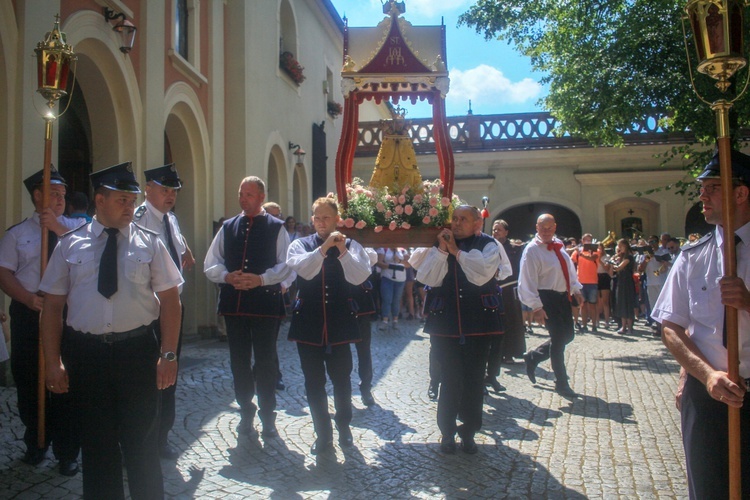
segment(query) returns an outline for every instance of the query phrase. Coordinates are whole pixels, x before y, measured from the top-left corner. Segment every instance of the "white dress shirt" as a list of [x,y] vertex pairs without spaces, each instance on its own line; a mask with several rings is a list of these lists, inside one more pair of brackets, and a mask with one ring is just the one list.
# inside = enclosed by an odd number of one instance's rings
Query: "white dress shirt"
[[[25,290],[35,294],[39,289],[41,261],[41,229],[39,214],[35,211],[32,217],[26,219],[22,222],[8,229],[0,242],[0,266],[13,272],[15,277]],[[58,222],[70,229],[76,228],[86,223],[84,218],[70,218],[61,216],[57,218]]]
[[[225,283],[226,275],[229,273],[225,265],[224,252],[224,226],[222,225],[214,238],[205,258],[204,263],[204,272],[208,279],[215,283]],[[282,227],[279,231],[276,243],[276,264],[260,274],[263,286],[268,286],[281,283],[285,281],[289,274],[289,270],[286,264],[287,251],[290,243],[287,231]],[[261,214],[265,213],[264,209]]]
[[[543,307],[539,294],[539,290],[550,290],[558,292],[567,292],[568,288],[566,284],[560,261],[555,251],[548,249],[548,244],[541,241],[537,234],[534,239],[526,245],[521,258],[520,265],[518,288],[519,300],[534,311]],[[570,257],[562,247],[561,254],[568,269],[570,292],[572,294],[578,293],[583,287],[578,280],[576,269]],[[559,239],[554,238],[552,242],[563,244]]]
[[151,323],[159,317],[159,301],[155,294],[181,285],[183,280],[167,249],[157,236],[140,228],[132,223],[119,230],[117,250],[117,292],[108,299],[101,295],[98,290],[99,265],[108,237],[103,225],[94,218],[92,222],[62,238],[52,255],[39,290],[55,295],[67,295],[68,313],[66,323],[75,330],[86,333],[99,334],[128,331]]
[[[319,247],[309,252],[305,248],[302,243],[303,238],[293,241],[289,247],[286,263],[298,276],[306,280],[311,280],[320,273],[325,256],[321,252]],[[346,281],[354,285],[359,285],[369,278],[371,271],[370,256],[358,242],[352,239],[348,250],[338,257],[342,267]]]
[[504,247],[500,242],[496,239],[500,261],[498,268],[498,272],[497,279],[502,280],[512,275],[513,272],[511,263],[508,257]]
[[[720,280],[723,276],[723,227],[717,226],[711,239],[696,248],[681,252],[674,263],[650,316],[659,322],[668,321],[685,328],[686,332],[714,369],[728,371],[727,351],[723,344],[724,309],[721,303]],[[750,377],[750,314],[746,311],[738,311],[738,317],[740,376],[744,378]],[[736,247],[737,264],[737,276],[741,278],[747,286],[750,282],[750,222],[735,231],[742,239],[742,243]]]
[[[487,244],[482,250],[474,249],[467,251],[459,251],[456,257],[457,262],[466,276],[469,282],[475,285],[480,286],[485,284],[494,277],[500,265],[500,254],[498,247],[503,248],[495,241]],[[441,251],[438,247],[416,249],[409,260],[410,265],[417,270],[417,280],[427,286],[440,287],[448,271],[448,259],[449,253]]]

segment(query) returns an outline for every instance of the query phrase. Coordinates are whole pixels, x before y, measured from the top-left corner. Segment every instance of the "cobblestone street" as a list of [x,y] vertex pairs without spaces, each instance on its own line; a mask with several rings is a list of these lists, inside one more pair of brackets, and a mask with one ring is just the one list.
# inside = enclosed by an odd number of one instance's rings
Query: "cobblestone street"
[[[286,390],[278,392],[278,439],[238,442],[235,429],[240,417],[234,402],[227,344],[212,340],[192,342],[184,346],[177,395],[177,418],[171,443],[184,451],[176,463],[162,460],[167,494],[174,498],[687,498],[687,492],[678,413],[674,405],[678,366],[660,342],[638,321],[635,334],[623,337],[608,330],[578,335],[567,351],[568,372],[579,397],[572,401],[556,395],[549,361],[537,369],[538,385],[529,383],[523,364],[503,365],[500,381],[508,391],[485,397],[484,429],[477,435],[478,455],[443,455],[439,450],[440,435],[435,422],[436,404],[427,397],[429,340],[417,322],[402,322],[399,332],[373,332],[373,353],[375,376],[373,393],[378,405],[367,409],[359,399],[356,365],[352,376],[354,415],[352,426],[355,446],[343,451],[336,443],[336,455],[317,460],[308,452],[314,439],[295,345],[286,340],[287,323],[280,334],[279,351]],[[57,474],[56,463],[51,458],[35,468],[22,464],[22,430],[15,407],[15,389],[0,387],[0,435],[4,445],[0,454],[0,498],[77,498],[81,491],[81,475],[67,479]],[[545,330],[538,328],[526,341],[531,348],[547,338]]]

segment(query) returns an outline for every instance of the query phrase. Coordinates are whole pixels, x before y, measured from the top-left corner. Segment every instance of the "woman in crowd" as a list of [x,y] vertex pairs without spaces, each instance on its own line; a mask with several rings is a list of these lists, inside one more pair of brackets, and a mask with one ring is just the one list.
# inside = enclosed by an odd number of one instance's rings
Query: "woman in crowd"
[[599,242],[598,251],[601,257],[598,261],[597,271],[598,283],[598,294],[596,324],[598,327],[599,318],[604,318],[604,327],[608,329],[611,315],[610,306],[611,280],[612,267],[610,260],[605,251],[605,246]]
[[378,250],[378,263],[376,264],[381,270],[381,311],[382,321],[379,329],[386,330],[389,326],[389,322],[392,327],[397,328],[402,296],[404,290],[406,278],[406,270],[405,265],[408,258],[408,252],[402,248],[393,249],[387,248],[382,248]]
[[638,304],[637,299],[634,278],[633,279],[634,267],[634,260],[628,240],[624,239],[620,239],[617,244],[616,255],[613,260],[613,271],[617,273],[616,301],[615,306],[615,315],[621,318],[622,324],[621,328],[616,332],[620,334],[633,333],[634,311]]

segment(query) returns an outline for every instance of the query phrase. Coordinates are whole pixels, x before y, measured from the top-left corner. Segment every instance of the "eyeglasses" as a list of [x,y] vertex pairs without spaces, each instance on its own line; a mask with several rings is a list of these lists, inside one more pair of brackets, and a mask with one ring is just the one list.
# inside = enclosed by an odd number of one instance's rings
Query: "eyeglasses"
[[717,184],[701,185],[699,188],[699,193],[702,195],[712,196],[713,195],[721,190],[721,184],[719,183]]

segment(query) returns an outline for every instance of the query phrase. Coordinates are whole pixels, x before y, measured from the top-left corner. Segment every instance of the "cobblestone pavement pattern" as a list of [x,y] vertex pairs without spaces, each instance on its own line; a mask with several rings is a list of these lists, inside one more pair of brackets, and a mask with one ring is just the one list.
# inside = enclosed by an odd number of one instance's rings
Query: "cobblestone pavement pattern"
[[[375,376],[373,393],[379,405],[367,409],[359,400],[356,367],[352,376],[354,415],[352,424],[355,446],[343,451],[337,444],[335,456],[316,458],[308,453],[314,438],[295,346],[285,340],[287,325],[283,326],[278,345],[286,390],[278,392],[278,439],[238,440],[235,428],[240,419],[233,395],[227,345],[214,340],[191,342],[184,346],[178,391],[177,416],[172,443],[183,451],[177,462],[163,461],[166,493],[172,498],[579,498],[686,498],[687,493],[678,414],[673,403],[678,367],[663,345],[638,323],[635,335],[622,337],[609,330],[579,335],[566,351],[572,387],[581,395],[573,402],[556,395],[550,364],[539,365],[536,387],[526,378],[524,364],[503,365],[501,380],[508,391],[486,396],[484,426],[477,438],[479,454],[443,455],[439,450],[440,435],[435,422],[436,404],[427,398],[429,340],[416,322],[402,322],[399,332],[373,332],[373,353]],[[0,453],[0,498],[78,498],[81,491],[81,475],[67,479],[57,474],[55,461],[51,458],[36,468],[23,464],[22,428],[15,407],[15,389],[0,387],[0,437],[4,444]],[[540,328],[526,340],[531,347],[546,339],[546,331]]]

